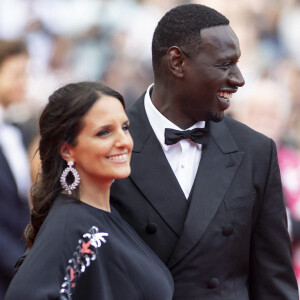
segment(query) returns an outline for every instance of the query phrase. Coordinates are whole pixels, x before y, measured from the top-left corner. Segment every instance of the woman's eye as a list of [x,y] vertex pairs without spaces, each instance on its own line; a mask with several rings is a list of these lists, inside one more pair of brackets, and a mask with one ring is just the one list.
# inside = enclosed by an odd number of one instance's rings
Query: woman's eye
[[129,130],[129,125],[128,124],[124,124],[122,127],[123,130],[125,131]]
[[111,132],[108,130],[103,130],[99,132],[98,131],[97,136],[104,136],[109,134]]

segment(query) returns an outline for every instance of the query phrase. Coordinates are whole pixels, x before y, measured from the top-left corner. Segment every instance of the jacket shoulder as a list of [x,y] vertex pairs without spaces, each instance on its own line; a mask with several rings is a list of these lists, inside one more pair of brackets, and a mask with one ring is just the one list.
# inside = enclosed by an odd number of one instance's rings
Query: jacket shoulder
[[232,135],[234,139],[246,143],[254,143],[252,142],[261,143],[271,143],[269,142],[273,140],[272,139],[257,131],[243,123],[240,122],[228,116],[225,116],[222,122],[229,130]]

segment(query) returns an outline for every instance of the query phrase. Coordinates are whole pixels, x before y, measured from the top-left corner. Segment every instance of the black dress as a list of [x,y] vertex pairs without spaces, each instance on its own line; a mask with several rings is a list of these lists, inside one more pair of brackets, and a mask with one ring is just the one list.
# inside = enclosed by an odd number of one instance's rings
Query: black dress
[[39,232],[30,252],[13,279],[6,294],[5,300],[32,299],[93,299],[132,300],[136,299],[165,300],[172,299],[173,291],[173,281],[171,275],[166,267],[113,208],[111,213],[88,205],[65,195],[61,195],[55,201]]

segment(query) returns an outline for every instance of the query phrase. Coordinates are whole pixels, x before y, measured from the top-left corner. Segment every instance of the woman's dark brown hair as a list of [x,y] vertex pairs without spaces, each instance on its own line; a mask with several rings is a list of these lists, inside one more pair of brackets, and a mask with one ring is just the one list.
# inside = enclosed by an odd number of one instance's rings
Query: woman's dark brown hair
[[[39,151],[41,163],[41,173],[38,180],[31,188],[31,200],[32,206],[31,217],[31,221],[27,226],[24,233],[24,238],[29,248],[33,245],[35,238],[55,199],[62,190],[60,182],[60,177],[64,169],[67,165],[60,155],[60,147],[63,140],[74,147],[77,141],[77,137],[83,125],[83,118],[96,101],[103,95],[107,95],[119,99],[124,108],[124,101],[122,96],[117,92],[99,82],[80,82],[70,84],[58,89],[49,97],[49,101],[42,113],[39,121],[40,131],[40,136]],[[78,197],[78,192],[74,195]]]

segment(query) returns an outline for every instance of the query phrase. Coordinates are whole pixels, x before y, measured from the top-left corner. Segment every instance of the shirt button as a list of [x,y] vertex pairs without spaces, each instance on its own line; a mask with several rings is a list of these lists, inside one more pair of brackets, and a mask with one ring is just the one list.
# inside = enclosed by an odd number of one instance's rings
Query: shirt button
[[227,225],[223,227],[223,235],[228,236],[232,234],[233,232],[233,226],[231,224],[227,224]]
[[207,286],[209,289],[213,289],[219,286],[220,283],[218,278],[212,278],[208,281]]
[[152,234],[156,233],[157,229],[157,225],[154,223],[148,223],[146,227],[146,229],[147,233]]

